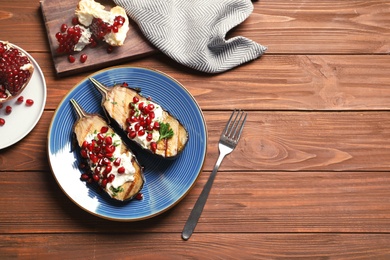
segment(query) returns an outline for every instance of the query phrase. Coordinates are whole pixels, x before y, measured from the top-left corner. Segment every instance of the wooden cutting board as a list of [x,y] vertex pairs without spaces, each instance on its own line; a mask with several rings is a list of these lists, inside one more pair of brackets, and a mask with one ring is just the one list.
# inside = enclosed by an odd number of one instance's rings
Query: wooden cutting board
[[[91,70],[95,70],[110,66],[117,65],[123,62],[151,54],[157,52],[156,48],[149,43],[142,34],[135,22],[130,19],[130,28],[124,45],[120,47],[116,47],[112,53],[107,53],[107,44],[101,44],[94,48],[87,47],[82,51],[75,54],[76,60],[73,64],[69,62],[66,55],[59,55],[56,51],[58,43],[54,35],[59,32],[62,24],[72,25],[71,21],[79,0],[42,0],[40,3],[52,56],[54,62],[55,70],[58,76],[66,76]],[[108,10],[115,5],[112,1],[102,0],[97,1],[106,6]],[[84,64],[79,61],[80,54],[86,54],[88,57]]]

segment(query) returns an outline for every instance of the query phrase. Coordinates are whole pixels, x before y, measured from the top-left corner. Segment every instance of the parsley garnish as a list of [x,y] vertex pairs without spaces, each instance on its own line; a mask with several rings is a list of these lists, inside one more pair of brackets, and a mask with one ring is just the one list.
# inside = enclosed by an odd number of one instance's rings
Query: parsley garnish
[[112,185],[110,188],[113,193],[113,196],[116,196],[117,194],[117,193],[125,191],[124,190],[120,185],[118,188],[114,188]]
[[170,124],[168,123],[160,123],[160,127],[159,132],[160,136],[158,141],[163,140],[161,139],[166,139],[171,138],[174,134],[173,130],[170,128]]

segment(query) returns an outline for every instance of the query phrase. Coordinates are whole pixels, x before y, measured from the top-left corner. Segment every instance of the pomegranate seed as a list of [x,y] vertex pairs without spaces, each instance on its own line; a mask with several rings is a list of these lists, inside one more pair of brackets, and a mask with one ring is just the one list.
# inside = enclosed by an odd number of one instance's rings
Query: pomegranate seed
[[109,158],[105,157],[104,159],[103,157],[103,164],[107,166],[107,165],[111,165],[111,162]]
[[86,142],[85,140],[82,144],[82,148],[85,149],[87,148],[88,144],[87,140]]
[[[114,152],[116,148],[114,147],[116,146],[110,145],[108,146],[107,147],[106,145],[105,150],[107,157],[112,157],[112,155]],[[111,156],[108,155],[110,154]]]
[[142,110],[143,114],[147,115],[148,114],[150,113],[149,107],[148,106],[144,106]]
[[150,116],[148,116],[145,120],[146,125],[149,126],[151,124],[152,120]]
[[21,104],[19,103],[23,103],[24,99],[23,95],[22,97],[21,95],[19,98],[18,96],[17,103]]
[[108,182],[108,180],[107,179],[103,179],[101,182],[101,184],[100,184],[102,188],[105,188]]
[[153,131],[154,129],[153,130],[153,125],[148,125],[146,129],[149,131]]
[[96,155],[97,154],[92,154],[90,155],[90,159],[94,165],[95,164],[97,163],[99,159]]
[[133,123],[138,122],[139,121],[137,117],[133,116],[130,117],[130,122]]
[[112,137],[110,136],[106,136],[105,138],[105,142],[107,145],[111,145],[112,143]]
[[73,55],[68,55],[68,60],[70,63],[74,63],[76,59]]
[[138,109],[141,110],[142,110],[144,106],[144,104],[142,101],[140,104],[139,102]]
[[155,118],[155,114],[152,110],[149,114],[149,117],[153,120]]
[[109,174],[107,180],[108,178],[108,182],[110,183],[115,179],[115,175],[113,174]]
[[107,133],[107,132],[109,128],[107,126],[103,126],[100,131],[102,133]]
[[62,24],[61,27],[61,32],[63,33],[67,31],[68,27],[66,24]]
[[99,141],[103,141],[105,138],[105,137],[102,133],[98,133],[97,136],[97,137]]
[[79,24],[79,22],[78,17],[73,17],[72,20],[72,24],[75,25]]
[[31,99],[27,99],[26,101],[26,105],[28,106],[32,106],[34,103],[35,102]]
[[81,162],[80,161],[79,168],[82,169],[86,169],[87,165],[85,163]]
[[157,143],[155,142],[151,142],[150,145],[150,149],[153,151],[151,152],[156,152],[157,148]]
[[136,132],[134,131],[130,131],[128,135],[128,136],[130,139],[134,139],[136,136]]
[[125,173],[125,167],[121,166],[122,167],[119,167],[117,171],[118,171],[119,174],[121,174]]
[[151,104],[147,104],[149,105],[147,106],[150,111],[154,110],[154,104],[150,103]]
[[96,167],[95,168],[94,173],[99,175],[101,172],[101,168],[102,167],[98,166]]
[[121,162],[121,158],[116,158],[114,162],[114,165],[118,167],[119,166]]
[[3,126],[5,124],[5,120],[2,118],[0,118],[0,126]]
[[87,150],[83,149],[83,151],[82,149],[80,153],[83,158],[88,158],[88,154]]
[[88,57],[86,54],[82,54],[80,57],[80,62],[85,63]]
[[123,85],[125,87],[129,86],[128,85],[128,83],[127,82],[123,82],[122,86]]
[[139,193],[134,197],[138,200],[142,200],[143,198],[143,194],[141,193]]
[[10,106],[6,106],[5,111],[8,115],[9,114],[12,112],[12,107]]
[[160,127],[159,122],[155,121],[157,122],[154,122],[154,128],[155,130],[159,130]]
[[135,96],[133,98],[133,103],[135,104],[139,102],[139,98]]
[[89,179],[89,175],[85,173],[84,172],[81,176],[81,178],[83,181],[87,181]]
[[92,177],[95,182],[98,182],[100,178],[98,174],[93,174]]
[[148,133],[146,139],[146,140],[150,142],[153,138],[152,133]]
[[114,49],[114,47],[110,45],[109,45],[106,50],[108,54],[109,53],[112,53]]
[[138,131],[138,136],[142,136],[145,135],[145,131],[146,130],[142,129]]
[[104,171],[104,173],[108,174],[109,173],[112,171],[112,166],[110,165],[106,165],[106,167]]

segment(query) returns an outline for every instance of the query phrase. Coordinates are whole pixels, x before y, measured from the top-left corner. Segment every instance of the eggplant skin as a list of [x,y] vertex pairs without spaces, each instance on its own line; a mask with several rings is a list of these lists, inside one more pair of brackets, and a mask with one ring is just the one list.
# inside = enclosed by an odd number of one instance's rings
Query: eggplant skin
[[[124,85],[117,84],[112,87],[107,89],[106,93],[103,94],[102,105],[107,116],[115,122],[124,132],[128,138],[130,140],[140,146],[141,148],[159,156],[166,158],[174,158],[184,150],[189,138],[188,132],[178,119],[173,116],[167,111],[162,108],[162,118],[161,123],[168,123],[173,132],[173,137],[162,139],[157,142],[157,149],[154,151],[148,147],[145,147],[136,140],[129,137],[127,130],[128,125],[128,120],[131,109],[129,105],[133,100],[134,96],[139,99],[139,103],[144,102],[148,102],[151,100],[141,95],[139,89],[135,89]],[[162,106],[153,101],[156,104],[161,107]]]
[[[97,182],[107,194],[112,198],[119,201],[127,201],[135,198],[142,189],[145,182],[145,178],[143,173],[143,169],[140,165],[136,159],[134,155],[121,139],[121,148],[120,153],[123,154],[131,158],[131,163],[135,169],[134,180],[124,182],[117,191],[101,186],[101,179]],[[93,134],[100,131],[103,127],[108,127],[107,134],[117,134],[108,124],[106,120],[98,114],[86,114],[86,115],[80,118],[75,122],[73,126],[73,130],[75,141],[80,149],[76,149],[76,151],[81,151],[83,143],[87,138],[88,135]]]

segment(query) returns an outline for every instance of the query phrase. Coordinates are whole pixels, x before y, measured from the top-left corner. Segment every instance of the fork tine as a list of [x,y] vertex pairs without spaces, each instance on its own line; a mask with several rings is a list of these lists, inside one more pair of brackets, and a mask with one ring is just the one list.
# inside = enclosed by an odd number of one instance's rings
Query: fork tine
[[[230,138],[235,139],[236,137],[237,130],[241,120],[244,113],[243,111],[239,110],[233,125],[232,127],[232,131],[229,136]],[[240,115],[240,116],[237,122],[236,121],[236,120],[239,115]]]
[[[246,121],[247,115],[247,113],[245,113],[245,116],[241,124],[238,134],[234,136],[234,139],[238,141],[242,133],[244,125]],[[243,111],[243,113],[242,116],[244,113]],[[240,118],[241,120],[241,117]]]
[[[227,136],[228,134],[229,129],[231,129],[230,126],[231,125],[233,116],[236,111],[237,110],[234,110],[229,119],[222,133],[222,134]],[[235,120],[234,118],[234,120],[233,123]]]
[[[228,138],[236,139],[238,140],[242,132],[244,124],[246,120],[247,114],[241,110],[234,110],[230,117],[226,126],[223,132],[223,136],[224,135]],[[245,114],[244,120],[242,122],[241,120],[244,115]],[[235,116],[233,120],[233,118],[234,114]],[[240,124],[241,121],[241,126]]]

